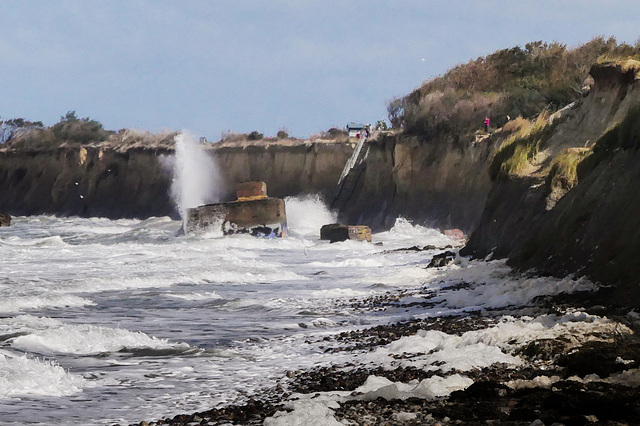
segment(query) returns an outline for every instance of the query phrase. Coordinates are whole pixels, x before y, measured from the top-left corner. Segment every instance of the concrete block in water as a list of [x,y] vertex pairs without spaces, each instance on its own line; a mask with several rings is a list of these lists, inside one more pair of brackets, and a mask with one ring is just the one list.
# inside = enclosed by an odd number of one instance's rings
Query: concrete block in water
[[331,242],[350,240],[366,241],[371,242],[371,229],[367,226],[358,225],[356,226],[351,226],[337,223],[335,224],[330,224],[322,226],[320,232],[320,238],[323,240],[328,240]]
[[286,214],[284,200],[277,198],[258,199],[205,205],[187,210],[186,227],[186,232],[190,233],[208,229],[221,229],[224,235],[244,233],[262,237],[286,237]]
[[238,185],[237,194],[237,201],[245,201],[263,199],[268,197],[266,187],[266,183],[261,181],[253,181],[249,182],[243,182]]
[[371,242],[372,240],[370,227],[362,225],[357,225],[355,226],[348,226],[349,234],[349,239],[354,240]]

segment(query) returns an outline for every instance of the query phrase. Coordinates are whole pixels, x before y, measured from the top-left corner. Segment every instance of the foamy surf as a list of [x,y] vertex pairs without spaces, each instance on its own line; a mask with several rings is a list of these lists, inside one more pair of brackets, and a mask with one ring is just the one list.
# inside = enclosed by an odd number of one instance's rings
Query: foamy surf
[[15,356],[0,352],[0,394],[0,398],[34,396],[61,397],[76,394],[88,383],[81,377],[67,372],[55,362],[29,358],[25,355],[21,356]]
[[[236,402],[284,377],[287,371],[325,366],[354,364],[364,360],[362,352],[326,351],[325,337],[397,321],[516,307],[539,296],[590,289],[592,284],[580,279],[540,279],[515,275],[503,262],[470,262],[462,258],[443,268],[426,268],[432,256],[442,250],[402,250],[417,246],[445,247],[451,240],[438,231],[401,220],[389,231],[373,235],[383,246],[353,241],[332,244],[319,240],[319,227],[336,219],[315,196],[302,199],[287,199],[290,238],[269,241],[245,236],[175,236],[182,223],[165,218],[119,221],[48,217],[16,218],[16,226],[0,230],[0,247],[3,300],[0,304],[0,336],[6,358],[1,371],[12,371],[12,379],[5,381],[0,400],[22,393],[33,396],[13,401],[1,421],[20,424],[25,414],[49,424],[98,424],[129,423]],[[591,327],[598,328],[601,320],[578,316],[574,320],[566,318],[505,319],[493,330],[461,336],[428,333],[370,353],[370,362],[391,368],[396,353],[415,345],[430,351],[430,357],[415,353],[411,360],[425,368],[459,370],[456,380],[437,375],[427,382],[410,385],[370,381],[362,391],[372,397],[387,392],[401,396],[443,395],[468,383],[463,370],[499,362],[518,364],[510,342],[499,339],[500,332],[518,343],[530,336]],[[35,388],[18,380],[18,376],[31,377],[36,370],[48,397],[36,400]],[[327,405],[314,407],[329,416],[336,398],[326,395]],[[466,354],[466,359],[455,358],[455,351]],[[90,411],[95,421],[81,417]]]
[[50,355],[57,353],[65,353],[87,355],[131,350],[136,349],[150,349],[157,350],[174,349],[185,350],[189,349],[189,345],[182,343],[171,343],[166,339],[159,339],[141,332],[135,332],[121,329],[87,325],[68,325],[58,322],[55,327],[50,323],[46,329],[36,331],[16,337],[11,343],[12,347],[26,352]]

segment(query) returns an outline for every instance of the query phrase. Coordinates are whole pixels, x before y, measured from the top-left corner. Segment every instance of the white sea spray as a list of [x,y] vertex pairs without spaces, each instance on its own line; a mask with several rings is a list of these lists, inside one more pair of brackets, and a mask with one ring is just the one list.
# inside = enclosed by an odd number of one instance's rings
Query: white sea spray
[[198,141],[190,133],[182,132],[175,137],[176,144],[173,182],[171,188],[172,197],[182,218],[186,220],[186,209],[219,201],[224,192],[223,182],[215,161]]

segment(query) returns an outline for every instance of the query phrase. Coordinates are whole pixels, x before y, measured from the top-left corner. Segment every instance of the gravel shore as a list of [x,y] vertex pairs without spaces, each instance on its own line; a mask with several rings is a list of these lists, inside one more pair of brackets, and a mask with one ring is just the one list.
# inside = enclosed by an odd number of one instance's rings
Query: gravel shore
[[[488,424],[513,425],[549,425],[554,424],[577,425],[595,424],[610,425],[640,425],[640,376],[637,369],[640,365],[640,340],[636,334],[640,318],[635,312],[621,307],[606,307],[597,304],[598,296],[591,294],[540,299],[536,304],[540,313],[557,313],[578,307],[585,312],[607,318],[617,324],[610,333],[577,340],[567,336],[529,341],[515,349],[513,354],[525,361],[517,368],[498,364],[464,373],[475,382],[466,389],[454,392],[446,398],[426,399],[421,398],[360,400],[356,398],[341,402],[332,417],[345,424],[364,425]],[[289,410],[287,403],[303,394],[307,396],[336,391],[354,391],[372,375],[403,383],[430,378],[435,372],[417,368],[399,367],[394,369],[374,368],[363,365],[340,365],[304,371],[291,371],[271,388],[239,404],[215,408],[204,412],[178,415],[172,418],[138,422],[130,425],[227,425],[232,424],[257,425],[277,413]],[[327,352],[349,351],[366,352],[422,330],[435,330],[458,335],[474,330],[481,330],[493,325],[504,312],[411,321],[346,332],[323,338]],[[377,308],[398,299],[397,295],[361,302],[369,308]]]

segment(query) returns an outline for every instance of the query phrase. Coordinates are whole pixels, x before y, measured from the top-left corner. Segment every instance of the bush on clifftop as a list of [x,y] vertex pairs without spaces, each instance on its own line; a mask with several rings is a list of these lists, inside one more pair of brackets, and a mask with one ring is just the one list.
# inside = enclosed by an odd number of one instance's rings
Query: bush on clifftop
[[73,144],[85,144],[99,142],[108,139],[110,133],[105,130],[100,122],[87,118],[78,118],[75,111],[69,111],[66,115],[61,117],[60,121],[51,127],[51,129],[56,140]]
[[[169,149],[174,146],[174,138],[177,132],[169,131],[164,131],[155,134],[148,132],[131,129],[123,129],[117,132],[105,130],[100,122],[87,118],[78,118],[75,111],[69,111],[66,115],[62,116],[59,122],[49,127],[44,127],[41,122],[30,122],[23,119],[6,120],[0,124],[0,131],[6,127],[11,131],[10,136],[6,138],[1,146],[8,149],[28,151],[53,150],[63,146],[98,145],[121,149],[128,148],[156,148]],[[7,127],[9,124],[14,127]]]
[[552,112],[582,97],[582,88],[588,84],[589,69],[601,55],[620,56],[640,56],[640,43],[633,46],[623,43],[619,45],[613,37],[606,40],[600,36],[585,44],[573,49],[567,49],[566,45],[555,42],[548,44],[540,41],[528,43],[522,48],[518,46],[502,50],[455,67],[442,76],[431,79],[406,96],[392,100],[388,105],[389,118],[394,128],[402,128],[406,133],[420,135],[430,138],[444,132],[462,134],[479,129],[485,117],[490,117],[492,126],[500,127],[507,122],[507,116],[531,118],[545,109]]

